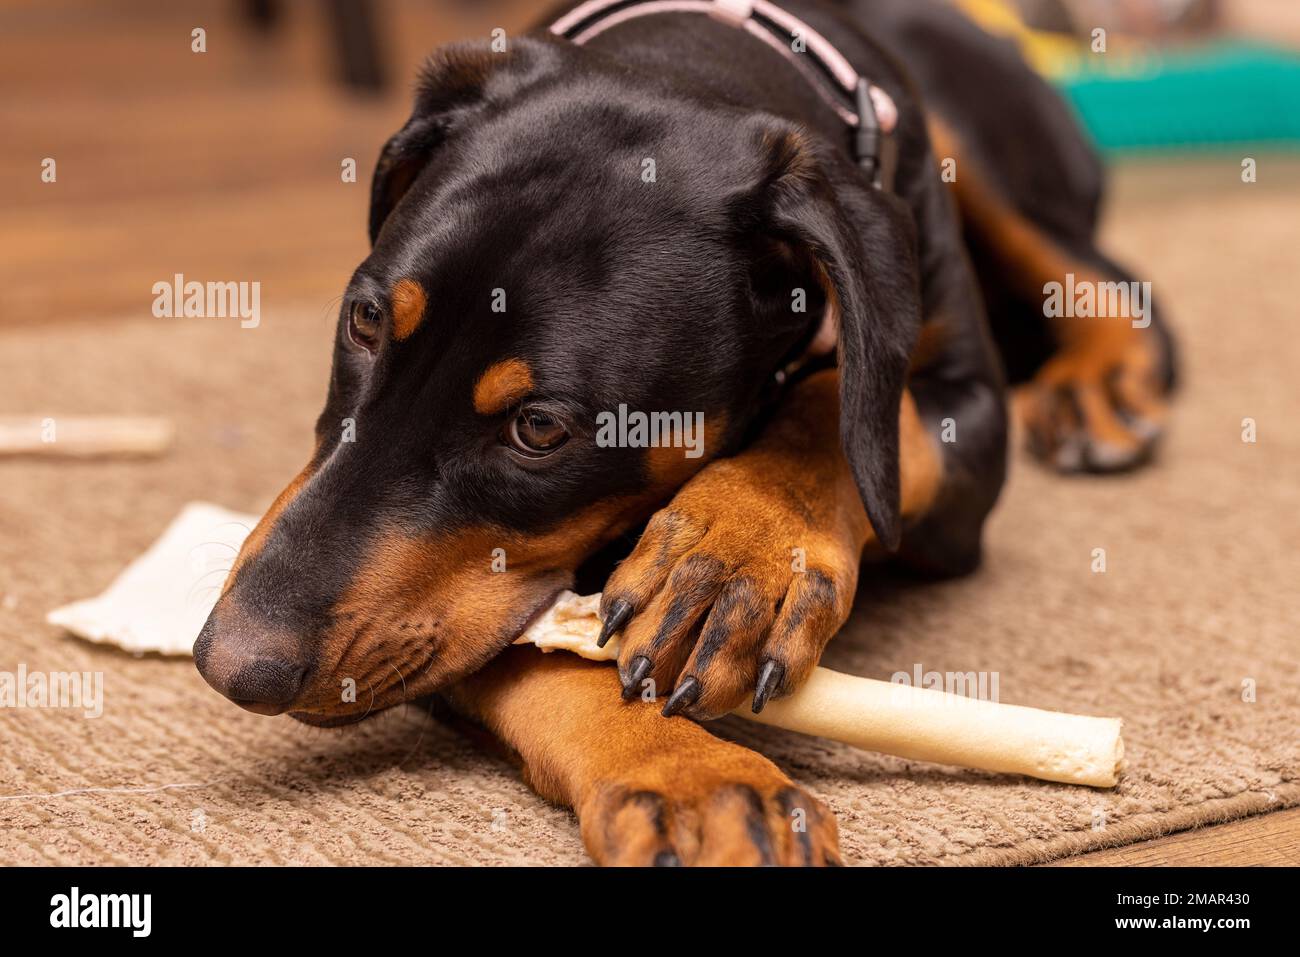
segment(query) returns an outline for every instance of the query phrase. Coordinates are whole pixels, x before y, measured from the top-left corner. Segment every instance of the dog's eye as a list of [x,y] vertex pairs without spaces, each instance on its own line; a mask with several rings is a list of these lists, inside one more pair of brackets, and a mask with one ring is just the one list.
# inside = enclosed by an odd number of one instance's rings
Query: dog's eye
[[355,345],[372,353],[376,350],[381,332],[382,314],[374,303],[363,301],[358,301],[353,303],[349,312],[348,327],[348,336]]
[[562,423],[552,415],[542,410],[526,408],[520,412],[510,424],[507,430],[506,435],[510,445],[521,454],[535,458],[542,457],[551,453],[563,445],[570,435]]

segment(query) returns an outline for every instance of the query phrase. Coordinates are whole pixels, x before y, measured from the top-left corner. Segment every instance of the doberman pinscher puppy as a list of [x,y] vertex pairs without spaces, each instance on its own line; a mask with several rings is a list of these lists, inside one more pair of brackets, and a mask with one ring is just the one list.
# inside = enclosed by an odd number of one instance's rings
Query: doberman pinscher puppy
[[[981,530],[1005,477],[1007,371],[1034,451],[1058,470],[1112,471],[1142,464],[1159,434],[1173,374],[1172,344],[1158,316],[1046,317],[1046,284],[1128,282],[1131,278],[1095,248],[1101,168],[1066,108],[1005,42],[989,37],[948,7],[905,0],[782,3],[794,26],[766,3],[585,3],[562,30],[438,50],[421,76],[412,117],[382,150],[373,183],[370,254],[351,278],[341,308],[327,402],[316,426],[316,452],[253,531],[195,648],[197,667],[213,687],[249,710],[335,727],[432,693],[502,741],[540,794],[576,809],[590,854],[600,863],[838,863],[834,817],[761,755],[714,737],[696,722],[797,689],[850,611],[863,555],[880,556],[930,575],[965,574],[979,563]],[[593,557],[621,550],[625,557],[604,585],[605,632],[624,635],[618,669],[509,645]],[[703,415],[702,455],[669,445],[600,441],[599,421],[618,409]],[[837,54],[862,78],[856,100],[827,97]]]

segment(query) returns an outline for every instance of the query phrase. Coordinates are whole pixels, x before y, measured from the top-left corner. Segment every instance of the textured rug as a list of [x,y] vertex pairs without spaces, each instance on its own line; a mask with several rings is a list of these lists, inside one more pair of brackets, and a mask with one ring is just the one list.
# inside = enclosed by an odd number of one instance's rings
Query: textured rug
[[[1300,579],[1300,435],[1296,432],[1300,347],[1293,321],[1295,195],[1270,189],[1256,186],[1162,189],[1158,176],[1117,205],[1108,227],[1110,245],[1156,285],[1183,336],[1186,383],[1160,464],[1137,475],[1104,480],[1066,480],[1043,473],[1017,451],[1010,484],[989,527],[985,567],[969,579],[932,586],[870,579],[850,625],[829,649],[826,665],[881,678],[901,670],[997,672],[1001,701],[1125,718],[1128,770],[1118,788],[1106,792],[910,763],[727,719],[716,730],[761,750],[826,799],[838,816],[846,860],[860,864],[1029,863],[1300,803],[1300,664],[1296,584]],[[42,622],[46,610],[98,592],[193,498],[260,510],[306,459],[325,382],[332,315],[282,304],[267,288],[260,328],[243,330],[232,320],[138,318],[0,332],[0,412],[51,415],[96,411],[171,415],[179,429],[171,455],[152,462],[90,464],[0,459],[0,671],[91,671],[104,673],[104,709],[97,719],[69,709],[0,710],[0,861],[21,863],[581,864],[587,861],[573,816],[534,797],[511,768],[410,708],[340,734],[242,713],[206,688],[189,661],[141,658],[67,637]],[[1258,442],[1242,442],[1242,419],[1257,423]],[[1096,548],[1106,549],[1106,572],[1093,572]]]

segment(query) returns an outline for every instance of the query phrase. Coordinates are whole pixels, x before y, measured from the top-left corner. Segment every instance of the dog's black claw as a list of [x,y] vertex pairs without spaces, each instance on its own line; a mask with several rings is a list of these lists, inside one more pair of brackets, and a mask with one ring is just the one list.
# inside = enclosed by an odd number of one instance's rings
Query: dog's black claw
[[664,717],[670,717],[694,704],[699,697],[701,689],[700,683],[694,676],[689,676],[681,682],[673,692],[664,707],[662,713]]
[[655,867],[678,867],[682,866],[682,862],[676,853],[669,851],[662,851],[656,854],[653,862]]
[[599,635],[596,642],[597,646],[603,648],[615,632],[622,628],[632,613],[632,605],[623,599],[615,599],[610,605]]
[[626,679],[623,684],[623,699],[629,701],[638,694],[642,682],[652,669],[652,662],[646,656],[637,656],[631,663]]
[[756,714],[761,712],[772,695],[781,685],[784,675],[784,666],[775,660],[768,658],[761,669],[754,694],[752,706],[752,712]]

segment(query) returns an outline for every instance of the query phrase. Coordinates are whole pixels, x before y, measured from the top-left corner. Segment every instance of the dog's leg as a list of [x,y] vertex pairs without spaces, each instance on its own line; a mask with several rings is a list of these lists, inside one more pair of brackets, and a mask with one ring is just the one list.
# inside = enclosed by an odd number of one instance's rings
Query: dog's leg
[[992,347],[984,332],[971,285],[954,284],[955,291],[927,320],[914,360],[910,385],[925,436],[937,438],[942,460],[942,480],[927,509],[905,528],[897,560],[912,571],[931,577],[948,577],[973,572],[981,558],[983,526],[1000,493],[1006,470],[1007,423],[1003,387],[990,358]]
[[931,129],[939,155],[957,156],[961,171],[952,186],[980,273],[993,325],[1013,377],[1031,376],[1016,393],[1015,406],[1034,454],[1061,471],[1120,471],[1145,463],[1155,447],[1167,415],[1167,399],[1175,379],[1175,342],[1148,288],[1095,248],[1093,209],[1099,197],[1073,181],[1064,168],[1040,177],[1074,198],[1077,209],[1069,226],[1044,224],[1019,209],[1011,199],[1016,182],[999,182],[976,142],[959,136],[937,119]]
[[[602,606],[607,627],[625,626],[619,667],[627,697],[673,691],[664,711],[705,719],[729,712],[752,694],[757,709],[773,694],[785,694],[799,686],[816,664],[827,641],[845,621],[853,604],[861,555],[874,536],[840,443],[838,373],[827,369],[795,385],[764,432],[739,455],[711,463],[687,483],[650,522],[632,555],[609,577]],[[938,494],[943,472],[936,439],[923,425],[910,394],[904,393],[900,412],[902,509],[905,519],[924,514]]]
[[1066,297],[1072,275],[1074,286],[1098,297],[1111,298],[1107,290],[1138,290],[1136,296],[1110,316],[1063,316],[1046,319],[1058,346],[1031,381],[1016,391],[1015,408],[1034,453],[1061,471],[1114,472],[1144,464],[1153,452],[1167,419],[1167,401],[1174,379],[1173,342],[1153,300],[1140,291],[1149,288],[1091,248],[1077,258],[1064,258],[1049,282],[1059,283]]
[[447,696],[455,709],[493,732],[520,760],[527,783],[545,798],[573,808],[579,817],[583,840],[598,864],[817,865],[840,863],[835,820],[819,801],[798,787],[770,761],[749,749],[718,739],[692,721],[663,719],[652,701],[619,702],[615,668],[563,654],[545,655],[532,648],[511,648],[479,673],[458,684]]
[[984,522],[995,504],[1005,478],[1007,455],[1007,419],[1004,382],[994,344],[990,337],[976,280],[962,247],[952,208],[937,187],[922,210],[922,249],[929,280],[924,289],[925,320],[911,360],[908,383],[926,434],[937,439],[943,463],[943,479],[928,509],[905,529],[897,558],[904,566],[928,576],[943,577],[969,573],[980,563]]

